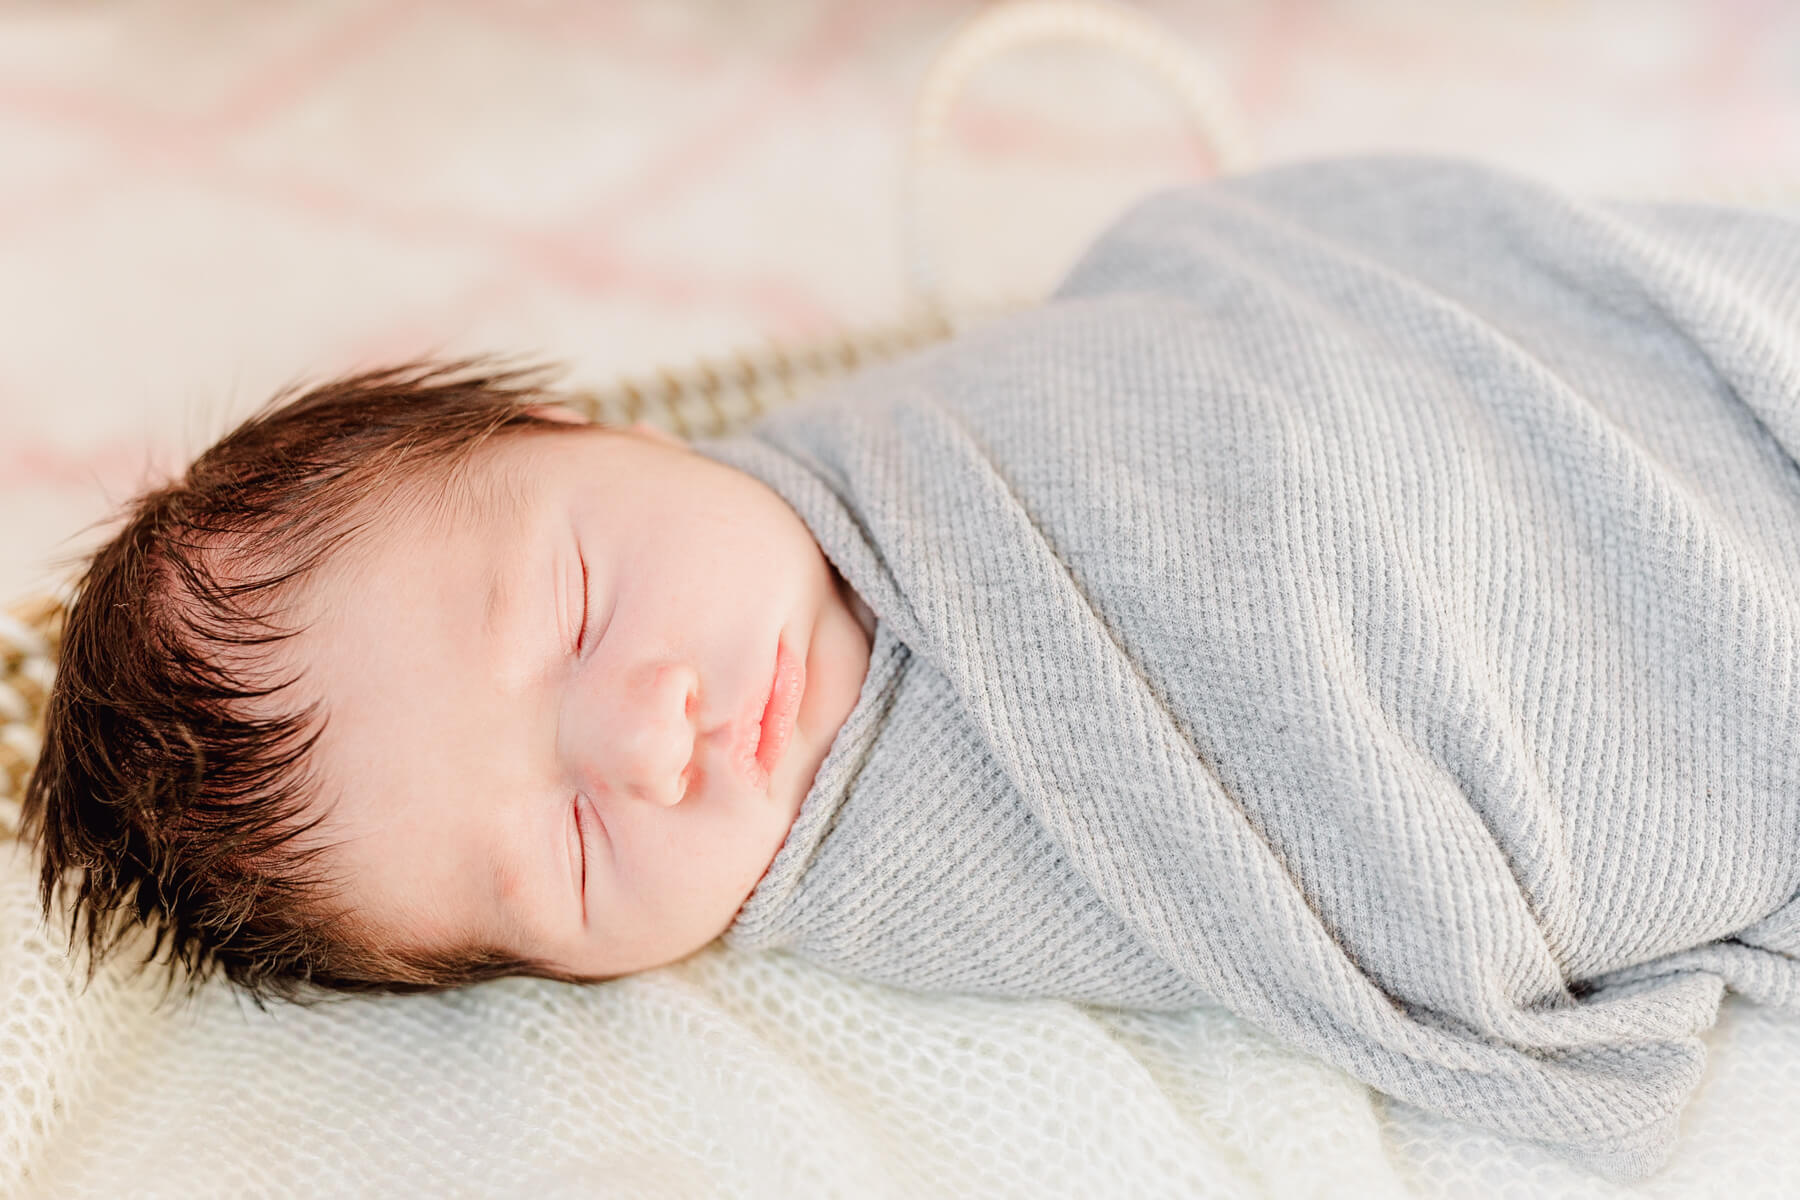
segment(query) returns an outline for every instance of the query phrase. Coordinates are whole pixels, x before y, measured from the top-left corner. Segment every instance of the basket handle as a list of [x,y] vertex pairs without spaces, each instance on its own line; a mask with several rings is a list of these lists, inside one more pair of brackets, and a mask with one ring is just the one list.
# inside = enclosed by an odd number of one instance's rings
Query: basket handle
[[1254,158],[1241,119],[1212,72],[1173,31],[1137,11],[1096,0],[1017,0],[991,7],[964,23],[931,61],[915,99],[902,181],[902,247],[911,299],[919,307],[943,312],[942,281],[926,229],[926,178],[937,162],[950,111],[970,76],[987,61],[1021,45],[1068,40],[1107,47],[1136,60],[1164,82],[1180,104],[1194,132],[1207,146],[1219,172],[1246,168]]

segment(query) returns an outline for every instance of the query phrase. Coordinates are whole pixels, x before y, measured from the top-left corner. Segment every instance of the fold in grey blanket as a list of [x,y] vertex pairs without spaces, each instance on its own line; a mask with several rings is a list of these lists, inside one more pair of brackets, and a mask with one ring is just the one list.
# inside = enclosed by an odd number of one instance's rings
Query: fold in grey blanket
[[879,619],[870,674],[783,847],[725,937],[729,945],[786,949],[844,972],[909,988],[1165,1009],[1212,1001],[1404,1101],[1550,1146],[1622,1181],[1651,1174],[1667,1156],[1726,987],[1768,1004],[1800,1003],[1800,225],[1739,210],[1574,202],[1515,176],[1458,162],[1397,158],[1286,167],[1146,200],[1094,246],[1050,302],[695,448],[761,478],[789,501]]

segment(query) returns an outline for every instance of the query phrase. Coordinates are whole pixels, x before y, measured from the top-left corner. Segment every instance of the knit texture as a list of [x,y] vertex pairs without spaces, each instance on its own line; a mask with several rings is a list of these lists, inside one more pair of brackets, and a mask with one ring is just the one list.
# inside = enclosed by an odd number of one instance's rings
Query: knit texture
[[879,618],[869,676],[784,845],[725,939],[902,987],[1166,1010],[1212,1001],[1379,1089],[1437,1113],[1552,1147],[1619,1181],[1646,1177],[1667,1157],[1725,988],[1766,1003],[1800,1007],[1800,648],[1800,227],[1777,216],[1719,209],[1579,202],[1469,163],[1378,158],[1283,168],[1151,198],[1100,239],[1049,303],[695,448],[760,478],[788,500]]

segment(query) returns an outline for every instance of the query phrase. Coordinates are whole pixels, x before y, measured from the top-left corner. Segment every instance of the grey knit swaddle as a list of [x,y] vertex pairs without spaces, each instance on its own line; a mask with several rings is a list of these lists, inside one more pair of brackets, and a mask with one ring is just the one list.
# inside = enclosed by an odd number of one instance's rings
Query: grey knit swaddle
[[1166,1009],[1213,1001],[1394,1097],[1554,1148],[1622,1181],[1650,1174],[1668,1154],[1726,986],[1766,1004],[1800,1002],[1800,227],[1769,214],[1571,201],[1511,175],[1456,162],[1401,157],[1293,166],[1152,197],[1094,246],[1051,301],[695,448],[761,478],[789,501],[880,619],[869,676],[782,849],[726,936],[736,947],[785,949],[848,973],[904,987]]

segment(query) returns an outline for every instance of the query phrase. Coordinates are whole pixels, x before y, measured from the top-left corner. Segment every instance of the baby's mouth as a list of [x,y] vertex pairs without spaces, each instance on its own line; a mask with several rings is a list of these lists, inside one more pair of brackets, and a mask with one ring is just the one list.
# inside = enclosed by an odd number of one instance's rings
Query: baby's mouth
[[770,696],[760,723],[755,759],[766,775],[772,776],[792,737],[806,680],[805,662],[788,647],[784,640],[778,643],[776,668]]
[[805,685],[805,663],[783,640],[778,640],[775,665],[769,689],[754,717],[748,721],[738,756],[741,773],[758,791],[766,791],[792,737]]

